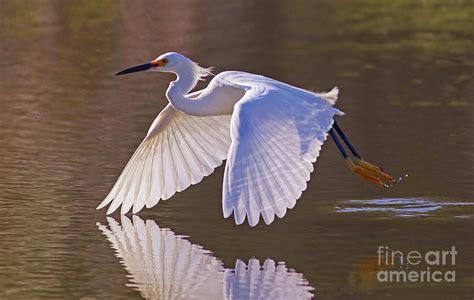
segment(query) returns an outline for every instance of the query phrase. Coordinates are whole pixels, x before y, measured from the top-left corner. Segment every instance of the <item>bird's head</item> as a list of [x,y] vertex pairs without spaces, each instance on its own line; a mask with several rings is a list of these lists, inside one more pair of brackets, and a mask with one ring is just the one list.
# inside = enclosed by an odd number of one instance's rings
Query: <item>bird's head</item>
[[129,68],[122,70],[114,75],[123,75],[141,71],[153,71],[164,72],[177,73],[181,68],[194,65],[195,63],[183,55],[175,52],[169,52],[159,56],[155,59],[146,63]]

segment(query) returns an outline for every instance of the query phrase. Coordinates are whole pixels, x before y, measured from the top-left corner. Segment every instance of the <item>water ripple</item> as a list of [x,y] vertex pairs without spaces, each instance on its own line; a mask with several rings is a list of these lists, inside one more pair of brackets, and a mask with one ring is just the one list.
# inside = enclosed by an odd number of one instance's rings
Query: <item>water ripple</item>
[[[373,212],[377,212],[390,213],[402,217],[427,216],[443,208],[454,208],[474,205],[472,202],[459,202],[439,201],[422,198],[385,198],[381,199],[361,200],[352,200],[344,201],[341,206],[336,207],[336,212],[341,213]],[[463,215],[454,215],[458,218],[465,218],[473,215],[466,215],[465,213],[472,213],[472,211],[466,211],[465,209]]]

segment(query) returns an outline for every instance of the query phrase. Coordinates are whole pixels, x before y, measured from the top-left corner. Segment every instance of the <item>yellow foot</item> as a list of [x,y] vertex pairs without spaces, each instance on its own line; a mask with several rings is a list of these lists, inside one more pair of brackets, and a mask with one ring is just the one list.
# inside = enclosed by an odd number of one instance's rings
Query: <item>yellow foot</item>
[[[372,182],[373,183],[378,185],[384,187],[388,188],[390,186],[383,182],[389,180],[393,183],[395,182],[392,176],[388,175],[379,168],[371,164],[361,160],[356,161],[358,164],[356,165],[350,158],[346,158],[346,163],[351,171],[361,177]],[[364,163],[359,164],[359,161]]]
[[355,163],[359,166],[366,170],[368,173],[385,181],[389,181],[393,183],[396,183],[394,177],[387,173],[381,168],[366,161],[362,159],[355,158]]

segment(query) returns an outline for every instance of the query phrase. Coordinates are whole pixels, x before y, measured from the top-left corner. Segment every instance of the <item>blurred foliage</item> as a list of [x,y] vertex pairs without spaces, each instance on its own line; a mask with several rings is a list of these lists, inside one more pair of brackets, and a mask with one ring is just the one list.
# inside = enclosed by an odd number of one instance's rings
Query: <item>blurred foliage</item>
[[[311,3],[303,2],[282,2],[281,14],[288,27],[298,27],[291,32],[298,34],[291,40],[295,41],[303,41],[309,37],[316,35],[325,39],[338,39],[342,43],[325,45],[319,43],[314,45],[314,51],[337,51],[343,49],[349,49],[358,53],[379,54],[386,52],[404,50],[420,51],[422,58],[431,59],[424,55],[434,52],[442,51],[454,55],[472,55],[474,51],[474,45],[472,41],[474,36],[474,1],[457,1],[423,0],[417,1],[409,0],[387,1],[357,0],[359,1],[316,1]],[[467,63],[472,66],[474,62],[471,56]],[[314,30],[315,23],[323,29]],[[299,48],[296,42],[292,47]]]

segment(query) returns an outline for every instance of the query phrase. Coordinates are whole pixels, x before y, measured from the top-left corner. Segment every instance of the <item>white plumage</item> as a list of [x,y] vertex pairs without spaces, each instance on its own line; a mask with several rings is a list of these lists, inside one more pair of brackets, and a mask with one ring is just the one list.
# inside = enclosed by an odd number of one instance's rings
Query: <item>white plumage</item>
[[267,225],[274,220],[275,213],[280,218],[284,216],[287,209],[293,208],[305,187],[322,145],[333,122],[333,115],[339,112],[329,103],[316,95],[267,78],[239,72],[233,79],[238,82],[251,79],[252,86],[234,107],[231,123],[231,136],[232,140],[225,172],[223,188],[223,202],[224,216],[229,217],[233,211],[236,223],[241,225],[247,216],[250,225],[254,226],[258,223],[260,214]]
[[198,80],[210,73],[179,53],[167,53],[149,63],[122,71],[119,75],[146,69],[174,73],[179,77],[169,85],[166,95],[170,104],[161,112],[153,123],[147,135],[126,166],[111,191],[98,208],[111,204],[107,212],[111,213],[121,206],[121,213],[125,215],[133,206],[133,213],[140,211],[145,205],[149,208],[157,204],[160,199],[167,199],[208,175],[227,158],[223,187],[223,216],[228,217],[233,213],[237,224],[243,223],[247,217],[250,226],[258,224],[261,215],[266,224],[270,224],[275,216],[282,217],[291,209],[306,188],[315,161],[333,123],[334,114],[343,114],[334,107],[338,92],[337,87],[328,93],[317,94],[262,76],[243,72],[229,71],[221,73],[213,78],[206,89],[191,93]]
[[112,201],[107,213],[112,213],[121,205],[121,213],[125,214],[133,207],[133,213],[140,211],[145,205],[149,208],[157,204],[160,199],[166,200],[176,193],[185,189],[191,185],[200,182],[204,176],[211,174],[216,167],[220,165],[226,157],[231,140],[229,134],[230,116],[219,116],[201,117],[189,115],[176,110],[169,104],[157,117],[153,123],[146,137],[139,146],[126,166],[109,194],[99,206],[100,209]]

